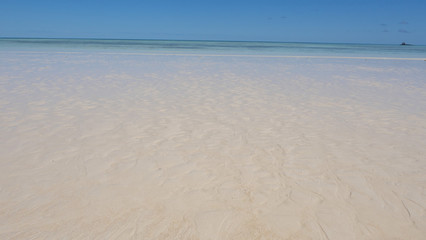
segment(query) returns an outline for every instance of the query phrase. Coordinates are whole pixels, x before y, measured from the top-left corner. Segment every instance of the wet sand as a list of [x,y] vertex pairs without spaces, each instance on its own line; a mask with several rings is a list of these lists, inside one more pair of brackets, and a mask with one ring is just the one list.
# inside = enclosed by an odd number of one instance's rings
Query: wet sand
[[0,239],[295,239],[425,239],[426,232],[426,63],[422,60],[302,57],[297,58],[189,55],[162,55],[82,53],[2,52],[0,60]]

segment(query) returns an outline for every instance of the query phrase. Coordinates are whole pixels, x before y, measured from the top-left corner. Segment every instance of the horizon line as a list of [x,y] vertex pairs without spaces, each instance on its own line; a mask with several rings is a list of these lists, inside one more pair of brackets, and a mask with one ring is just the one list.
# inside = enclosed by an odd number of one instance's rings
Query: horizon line
[[[400,45],[401,43],[366,43],[344,42],[317,42],[311,41],[313,42],[299,41],[301,42],[293,41],[280,41],[258,40],[211,40],[189,39],[176,39],[154,38],[106,38],[84,37],[4,37],[0,36],[0,39],[61,39],[84,40],[123,40],[156,41],[183,41],[206,42],[247,42],[270,43],[295,43],[318,44],[349,44],[372,45]],[[422,46],[426,46],[426,44],[412,44],[408,43],[408,45]]]

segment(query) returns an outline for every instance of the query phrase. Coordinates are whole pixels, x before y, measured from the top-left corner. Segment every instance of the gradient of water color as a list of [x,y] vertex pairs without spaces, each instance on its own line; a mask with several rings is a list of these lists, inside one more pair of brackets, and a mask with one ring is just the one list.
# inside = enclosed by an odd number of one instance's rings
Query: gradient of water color
[[380,57],[403,58],[426,58],[426,46],[420,45],[409,45],[403,46],[399,45],[371,44],[318,43],[292,43],[270,42],[205,41],[158,40],[140,40],[118,39],[58,39],[24,38],[0,38],[0,51],[64,51],[79,52],[83,51],[106,52],[147,53],[166,53],[189,54],[212,54],[231,55],[235,54],[248,55],[292,56],[334,56],[357,57]]

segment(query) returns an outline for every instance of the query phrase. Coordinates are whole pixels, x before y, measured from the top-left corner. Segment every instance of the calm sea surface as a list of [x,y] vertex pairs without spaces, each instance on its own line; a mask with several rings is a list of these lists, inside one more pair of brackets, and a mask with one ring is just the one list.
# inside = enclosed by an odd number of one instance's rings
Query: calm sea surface
[[334,56],[357,57],[384,57],[407,58],[426,58],[426,46],[414,45],[410,45],[402,46],[397,44],[393,45],[377,44],[346,44],[324,43],[290,43],[268,42],[248,42],[226,41],[192,41],[170,40],[130,40],[108,39],[41,39],[19,38],[0,38],[0,51],[48,51],[85,52],[89,51],[98,52],[144,53],[199,54],[242,55],[259,55],[282,56]]

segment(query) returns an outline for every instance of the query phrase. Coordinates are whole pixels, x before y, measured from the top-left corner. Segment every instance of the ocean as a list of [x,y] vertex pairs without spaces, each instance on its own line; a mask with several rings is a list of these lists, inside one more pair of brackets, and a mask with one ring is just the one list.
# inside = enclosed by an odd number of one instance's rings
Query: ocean
[[201,54],[224,55],[254,55],[277,56],[324,56],[347,57],[366,57],[389,58],[426,58],[426,46],[422,45],[407,45],[403,46],[398,44],[359,44],[337,43],[303,43],[281,42],[260,42],[238,41],[195,41],[173,40],[141,40],[119,39],[62,39],[28,38],[0,38],[0,51],[39,51],[92,52],[104,52],[109,53],[113,52],[122,53],[151,54]]
[[0,239],[171,239],[233,239],[426,239],[426,80],[426,46],[349,44],[191,41],[65,39],[3,39],[0,43]]

